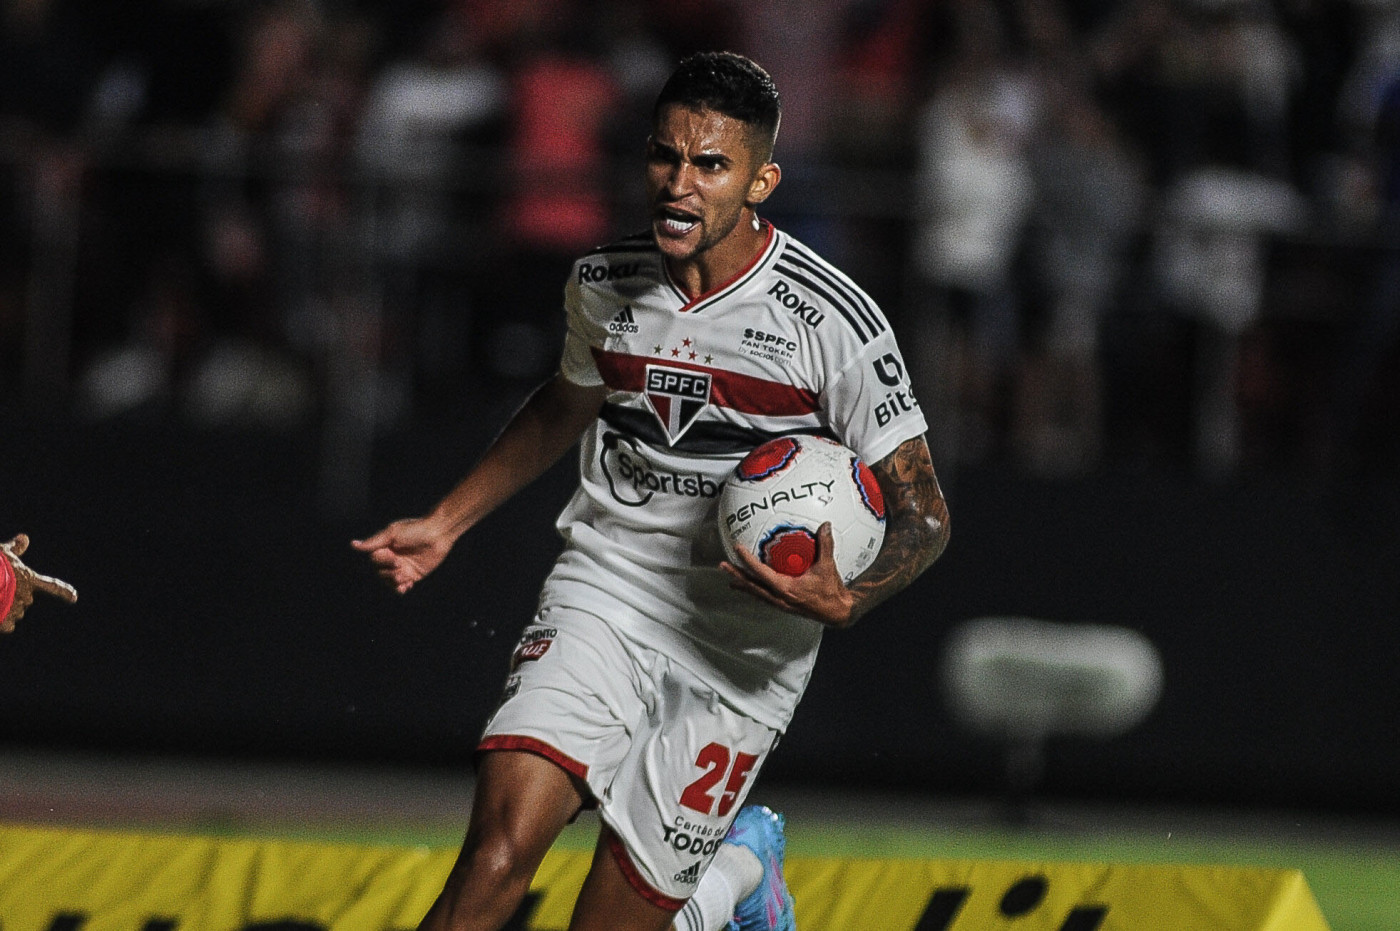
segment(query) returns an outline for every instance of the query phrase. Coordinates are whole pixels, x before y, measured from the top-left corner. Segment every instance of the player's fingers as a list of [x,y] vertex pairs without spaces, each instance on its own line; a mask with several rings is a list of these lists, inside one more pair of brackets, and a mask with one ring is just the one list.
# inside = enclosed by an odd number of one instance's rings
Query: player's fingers
[[363,540],[351,540],[352,548],[365,552],[371,552],[388,546],[394,535],[388,527]]
[[752,577],[760,579],[767,579],[772,575],[776,575],[771,568],[766,565],[751,551],[741,544],[737,544],[734,549],[741,563],[738,568]]
[[757,583],[750,577],[744,574],[741,570],[729,563],[722,563],[721,567],[730,577],[730,587],[736,590],[745,592],[782,609],[789,609],[789,603],[774,592],[762,585]]
[[29,539],[26,534],[21,533],[0,545],[0,548],[14,557],[22,555],[29,545]]
[[365,551],[371,562],[377,565],[384,565],[393,564],[396,559],[394,551],[386,547],[381,546]]
[[834,536],[831,522],[827,521],[822,523],[818,529],[818,548],[817,559],[834,561]]
[[31,581],[34,588],[61,599],[71,604],[76,602],[79,595],[73,586],[56,578],[32,572],[32,570],[26,570],[27,575],[31,576]]

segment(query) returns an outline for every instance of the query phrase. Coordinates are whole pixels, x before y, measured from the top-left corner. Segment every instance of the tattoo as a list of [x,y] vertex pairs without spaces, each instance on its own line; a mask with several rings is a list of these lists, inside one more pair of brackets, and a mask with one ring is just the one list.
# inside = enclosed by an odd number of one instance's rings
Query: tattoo
[[875,561],[851,584],[850,590],[856,598],[849,624],[890,596],[905,588],[942,554],[950,535],[947,505],[936,478],[926,441],[919,437],[903,442],[893,453],[871,466],[883,493],[886,510],[886,532],[881,550]]

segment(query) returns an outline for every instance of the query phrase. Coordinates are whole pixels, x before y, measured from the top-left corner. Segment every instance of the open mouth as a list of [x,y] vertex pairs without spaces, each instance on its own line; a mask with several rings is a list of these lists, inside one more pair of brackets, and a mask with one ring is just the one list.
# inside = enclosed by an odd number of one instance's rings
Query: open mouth
[[699,218],[684,211],[670,207],[663,207],[657,213],[657,225],[660,231],[667,235],[679,237],[687,234],[698,225]]

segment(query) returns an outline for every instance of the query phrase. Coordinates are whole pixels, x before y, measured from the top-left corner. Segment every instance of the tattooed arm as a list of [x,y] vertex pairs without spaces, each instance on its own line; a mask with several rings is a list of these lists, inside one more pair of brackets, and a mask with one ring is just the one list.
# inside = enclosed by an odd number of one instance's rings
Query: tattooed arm
[[878,557],[850,586],[853,602],[850,618],[843,626],[848,626],[887,598],[906,587],[942,554],[950,535],[948,509],[935,474],[926,442],[922,436],[904,442],[892,453],[872,466],[883,494],[887,513],[885,538]]
[[886,504],[886,532],[881,550],[874,562],[848,587],[842,583],[831,555],[833,542],[829,525],[823,525],[819,533],[819,558],[806,574],[793,578],[775,572],[742,549],[739,554],[742,567],[723,562],[722,567],[731,575],[731,584],[781,608],[837,628],[849,627],[869,610],[907,586],[943,552],[949,536],[948,510],[936,478],[925,439],[919,437],[903,442],[894,452],[872,465]]

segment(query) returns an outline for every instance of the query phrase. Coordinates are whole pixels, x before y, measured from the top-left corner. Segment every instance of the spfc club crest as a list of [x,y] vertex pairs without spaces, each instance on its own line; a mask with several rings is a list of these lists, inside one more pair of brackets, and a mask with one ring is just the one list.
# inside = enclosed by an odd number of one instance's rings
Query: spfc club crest
[[646,366],[644,395],[648,404],[662,425],[670,444],[674,444],[686,431],[709,402],[711,387],[711,373],[652,364]]

